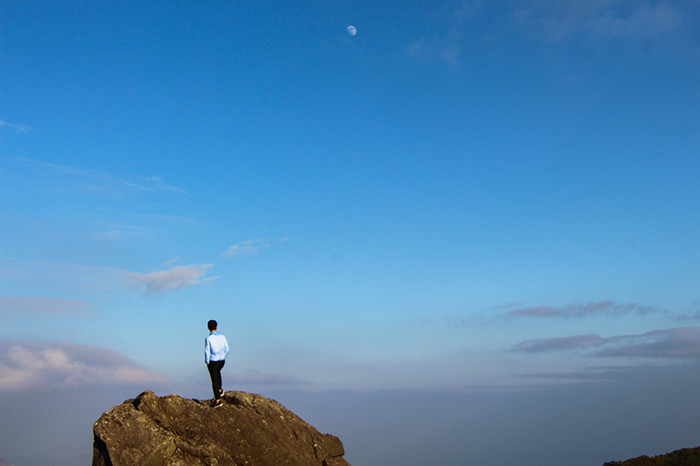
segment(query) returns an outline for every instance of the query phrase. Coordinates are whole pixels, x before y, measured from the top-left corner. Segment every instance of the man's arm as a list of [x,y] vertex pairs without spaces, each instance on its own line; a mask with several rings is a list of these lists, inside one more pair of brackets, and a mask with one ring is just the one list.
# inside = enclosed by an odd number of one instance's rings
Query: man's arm
[[208,366],[209,363],[211,351],[211,349],[209,340],[208,336],[206,339],[205,337],[205,362]]

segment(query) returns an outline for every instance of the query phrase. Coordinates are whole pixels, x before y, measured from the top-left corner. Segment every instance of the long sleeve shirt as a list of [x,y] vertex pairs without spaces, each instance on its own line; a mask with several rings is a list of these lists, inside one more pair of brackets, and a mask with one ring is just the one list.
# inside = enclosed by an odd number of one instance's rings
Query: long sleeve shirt
[[224,360],[229,351],[228,343],[226,337],[216,331],[209,334],[205,339],[205,361],[207,365],[211,361],[219,361]]

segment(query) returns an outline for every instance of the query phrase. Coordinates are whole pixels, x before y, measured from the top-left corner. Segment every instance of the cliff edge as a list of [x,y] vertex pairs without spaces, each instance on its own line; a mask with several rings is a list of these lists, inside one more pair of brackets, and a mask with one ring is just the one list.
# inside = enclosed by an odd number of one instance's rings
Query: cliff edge
[[323,434],[277,402],[259,395],[242,392],[226,392],[223,397],[224,405],[216,408],[210,406],[209,402],[183,398],[177,395],[158,397],[151,391],[146,391],[134,399],[128,400],[104,413],[94,424],[93,466],[112,466],[229,465],[265,466],[270,465],[309,465],[332,466],[350,465],[343,459],[344,448],[339,438],[329,434]]

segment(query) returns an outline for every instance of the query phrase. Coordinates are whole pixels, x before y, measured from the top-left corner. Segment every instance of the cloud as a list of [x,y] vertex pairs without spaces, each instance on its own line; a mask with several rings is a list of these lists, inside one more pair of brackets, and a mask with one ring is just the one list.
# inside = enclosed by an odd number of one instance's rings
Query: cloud
[[696,320],[700,319],[700,300],[695,300],[690,306],[687,314],[683,315],[676,316],[675,319],[683,321],[692,320]]
[[[252,239],[241,242],[230,247],[222,254],[224,257],[234,258],[240,255],[256,254],[261,250],[273,245],[274,241],[265,239]],[[290,238],[288,237],[284,237],[276,241],[279,243],[289,242]]]
[[162,265],[166,265],[164,266],[169,267],[173,265],[177,262],[179,261],[179,257],[176,257],[167,261]]
[[452,66],[457,66],[461,53],[461,47],[459,41],[454,38],[450,39],[428,39],[422,38],[410,42],[407,46],[406,51],[409,57],[418,60],[444,62]]
[[595,335],[583,335],[560,338],[525,341],[513,346],[512,351],[526,353],[538,353],[568,351],[580,351],[596,357],[620,357],[662,359],[687,359],[700,360],[700,327],[681,327],[647,332],[643,334],[616,336],[605,338]]
[[511,309],[515,307],[519,307],[524,305],[524,303],[520,302],[507,302],[509,303],[505,303],[492,306],[488,309],[491,311],[499,311],[509,309]]
[[423,37],[409,42],[405,50],[408,56],[417,60],[444,62],[451,66],[456,66],[459,62],[462,52],[464,37],[467,31],[469,21],[481,11],[485,4],[484,0],[461,1],[447,17],[446,25],[441,29],[445,31],[445,34],[429,37]]
[[615,357],[669,358],[674,359],[700,359],[700,327],[682,327],[649,332],[644,334],[610,338],[608,344],[595,354],[598,356]]
[[653,38],[677,32],[683,23],[683,13],[677,8],[667,3],[650,4],[628,0],[591,0],[587,1],[571,0],[528,0],[515,2],[516,6],[513,16],[515,20],[544,35],[550,39],[563,40],[580,33],[601,37],[637,39]]
[[0,312],[21,312],[40,313],[63,314],[88,315],[92,313],[85,311],[93,305],[86,301],[79,300],[52,298],[28,297],[0,297]]
[[583,317],[591,315],[603,315],[618,316],[626,314],[637,314],[641,315],[657,311],[655,307],[636,303],[628,303],[622,304],[611,300],[585,303],[572,303],[557,307],[553,306],[541,306],[527,307],[513,310],[508,312],[507,315],[515,317],[521,316],[536,317]]
[[213,265],[211,264],[193,264],[173,267],[167,270],[162,270],[144,274],[133,272],[126,272],[128,278],[127,279],[126,285],[133,288],[144,289],[148,293],[156,293],[168,291],[174,291],[185,287],[198,285],[215,279],[219,277],[212,277],[202,278]]
[[138,192],[144,192],[160,194],[173,193],[186,193],[186,191],[177,187],[167,184],[160,176],[149,176],[140,181],[129,180],[118,177],[102,171],[62,165],[38,160],[19,157],[14,158],[38,173],[48,173],[51,177],[52,182],[61,181],[69,185],[72,192],[80,188],[114,197],[120,197]]
[[[216,276],[205,276],[214,264],[194,264],[174,266],[175,258],[149,273],[142,273],[113,267],[91,266],[61,262],[56,263],[46,262],[26,262],[20,265],[0,263],[0,279],[5,278],[19,281],[23,283],[33,283],[40,279],[46,287],[83,293],[86,289],[103,292],[113,292],[122,291],[125,287],[147,294],[156,294],[180,289],[186,287],[199,285],[220,278]],[[88,308],[92,303],[75,300],[63,300],[51,298],[5,298],[4,302],[0,297],[0,310],[15,311],[23,310],[37,312],[90,313]]]
[[143,183],[124,182],[123,181],[124,185],[134,188],[138,190],[151,192],[156,193],[160,193],[170,191],[180,193],[186,193],[186,191],[177,187],[167,184],[161,177],[155,176],[150,176],[145,179]]
[[19,124],[15,124],[0,120],[0,128],[8,128],[20,133],[28,132],[32,130],[32,128],[28,126]]
[[171,378],[158,372],[141,368],[128,358],[114,351],[104,348],[79,345],[65,342],[49,343],[0,341],[0,391],[24,391],[28,390],[81,387],[87,385],[149,385],[171,383]]
[[[685,20],[691,14],[686,11],[689,7],[680,2],[664,2],[656,1],[640,2],[632,0],[511,0],[489,3],[482,0],[461,1],[451,12],[437,15],[437,25],[433,25],[436,32],[427,33],[408,42],[406,52],[409,57],[418,60],[443,62],[455,67],[462,58],[464,49],[480,39],[484,46],[491,47],[499,37],[511,39],[513,33],[525,34],[554,42],[575,40],[636,41],[644,43],[665,37],[676,37],[680,39]],[[473,31],[481,31],[481,39],[473,35]]]
[[590,24],[591,30],[601,35],[605,35],[638,38],[651,38],[671,34],[678,30],[682,23],[683,14],[666,3],[654,6],[643,5],[625,15],[611,10],[607,10],[595,18]]
[[605,339],[597,335],[583,335],[550,339],[525,341],[518,344],[513,347],[514,352],[536,353],[558,351],[572,351],[586,349],[600,346],[605,343]]

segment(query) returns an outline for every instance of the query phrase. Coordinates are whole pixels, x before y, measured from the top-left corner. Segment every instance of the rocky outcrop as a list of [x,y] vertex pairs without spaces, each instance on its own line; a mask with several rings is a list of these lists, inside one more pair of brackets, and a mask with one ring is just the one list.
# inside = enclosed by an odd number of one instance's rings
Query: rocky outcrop
[[222,407],[211,407],[209,402],[183,398],[177,395],[158,397],[151,391],[146,391],[133,400],[128,400],[104,413],[94,425],[93,466],[227,465],[271,466],[290,465],[316,465],[331,466],[350,465],[343,459],[344,449],[341,441],[335,436],[321,433],[276,401],[258,395],[241,392],[225,392]]
[[624,461],[619,461],[607,462],[602,466],[695,466],[700,465],[700,447],[695,448],[686,448],[662,455],[652,457],[642,456]]

